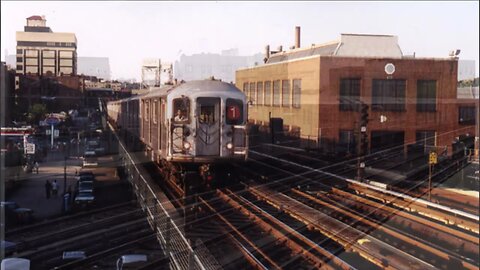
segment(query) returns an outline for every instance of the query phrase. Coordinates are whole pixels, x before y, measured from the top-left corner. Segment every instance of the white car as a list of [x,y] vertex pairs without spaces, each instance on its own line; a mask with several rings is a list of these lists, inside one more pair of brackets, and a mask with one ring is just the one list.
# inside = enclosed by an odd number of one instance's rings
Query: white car
[[96,157],[95,157],[88,156],[83,159],[83,167],[94,167],[98,166],[98,162]]

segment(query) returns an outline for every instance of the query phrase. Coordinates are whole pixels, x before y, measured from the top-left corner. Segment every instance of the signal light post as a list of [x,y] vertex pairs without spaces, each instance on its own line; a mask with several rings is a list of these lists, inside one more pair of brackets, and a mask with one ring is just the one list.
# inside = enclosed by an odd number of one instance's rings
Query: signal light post
[[361,102],[360,120],[359,124],[358,141],[358,145],[357,150],[358,148],[357,169],[357,181],[363,181],[365,168],[365,156],[368,151],[368,135],[367,133],[368,115],[369,106]]

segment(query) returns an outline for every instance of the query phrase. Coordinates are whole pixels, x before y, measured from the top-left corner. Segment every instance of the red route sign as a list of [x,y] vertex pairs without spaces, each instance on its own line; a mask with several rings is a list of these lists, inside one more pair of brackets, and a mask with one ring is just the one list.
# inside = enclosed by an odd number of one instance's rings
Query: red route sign
[[239,119],[241,115],[239,107],[235,105],[232,105],[227,107],[227,119],[232,120],[237,120]]

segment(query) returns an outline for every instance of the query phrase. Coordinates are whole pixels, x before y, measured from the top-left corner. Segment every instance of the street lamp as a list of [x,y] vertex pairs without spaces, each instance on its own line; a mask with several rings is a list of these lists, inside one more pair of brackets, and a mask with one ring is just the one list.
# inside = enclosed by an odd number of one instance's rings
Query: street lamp
[[66,191],[66,166],[68,155],[66,148],[66,143],[64,143],[64,155],[65,153],[64,160],[64,190],[63,192],[65,195]]

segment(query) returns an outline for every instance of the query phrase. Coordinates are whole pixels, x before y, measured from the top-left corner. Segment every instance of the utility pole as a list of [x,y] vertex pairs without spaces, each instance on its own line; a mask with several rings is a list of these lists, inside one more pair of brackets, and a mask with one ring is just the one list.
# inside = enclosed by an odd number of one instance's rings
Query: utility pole
[[358,143],[357,150],[358,148],[357,167],[357,181],[364,181],[365,163],[365,155],[367,155],[368,149],[368,132],[367,134],[368,115],[369,106],[363,103],[361,103],[360,119],[358,127],[359,131],[357,132],[358,136]]
[[66,178],[67,180],[66,173],[66,168],[67,158],[67,154],[65,154],[64,161],[64,189],[63,194],[67,193],[66,192]]

